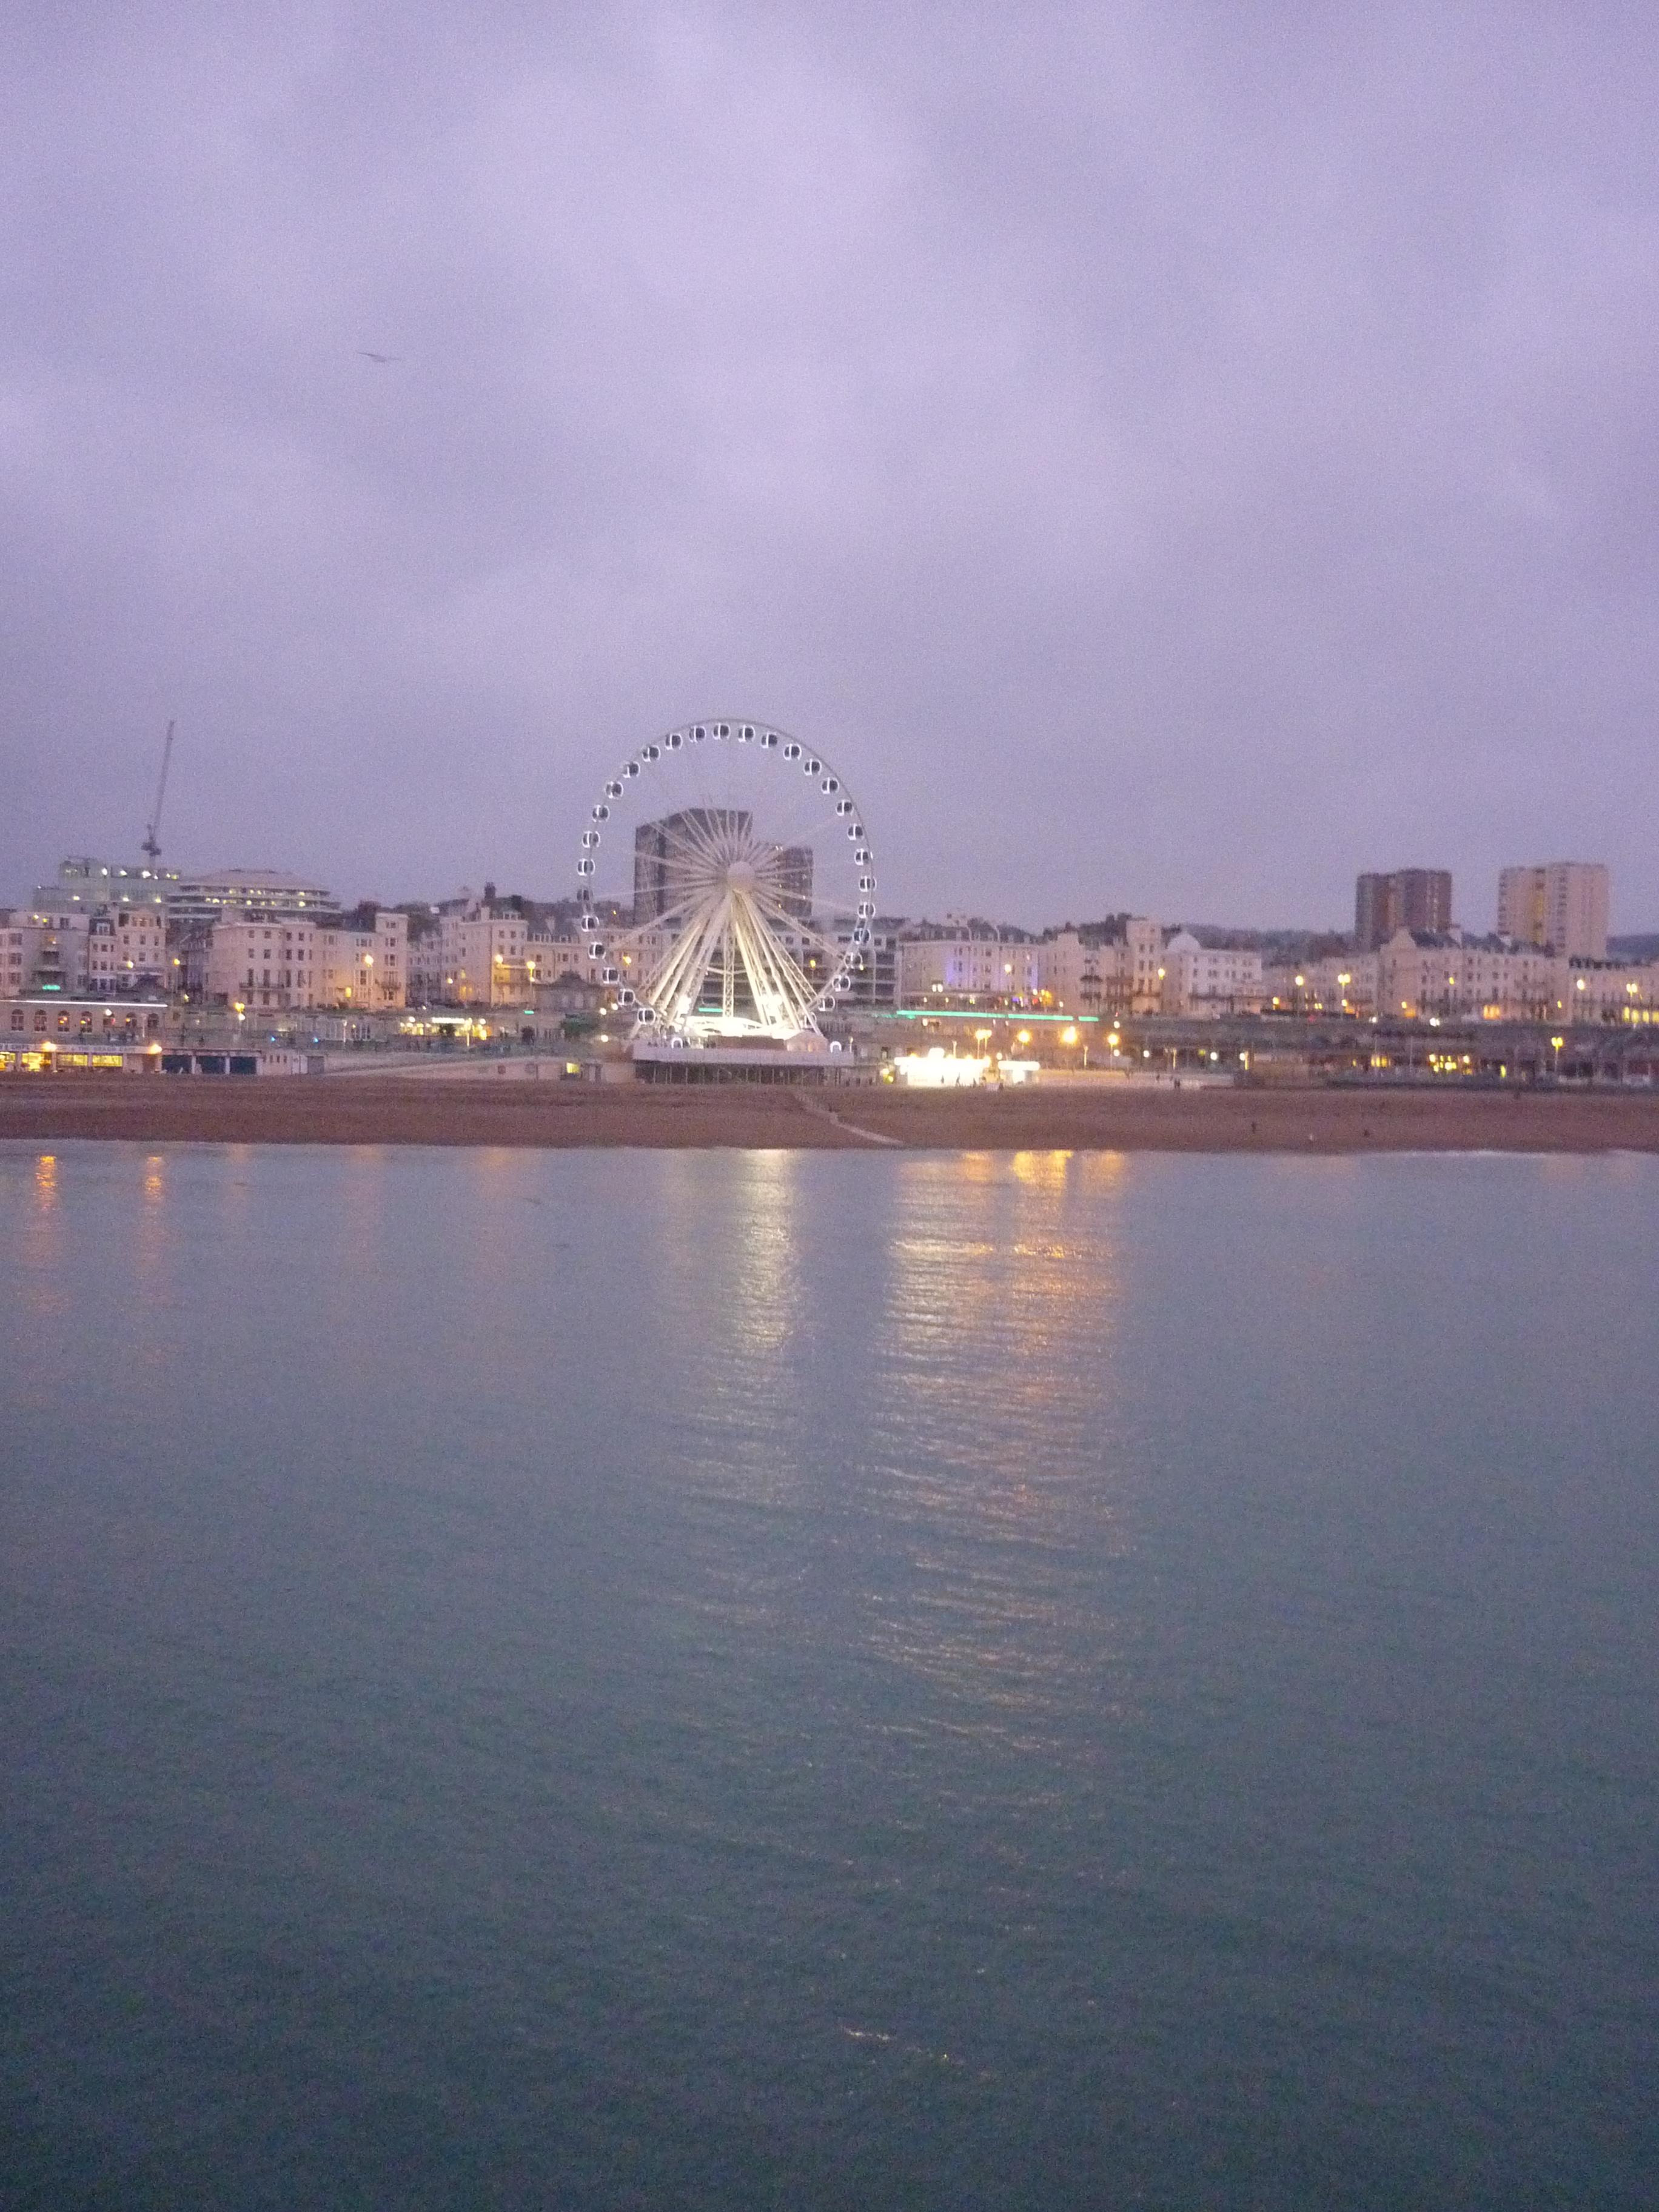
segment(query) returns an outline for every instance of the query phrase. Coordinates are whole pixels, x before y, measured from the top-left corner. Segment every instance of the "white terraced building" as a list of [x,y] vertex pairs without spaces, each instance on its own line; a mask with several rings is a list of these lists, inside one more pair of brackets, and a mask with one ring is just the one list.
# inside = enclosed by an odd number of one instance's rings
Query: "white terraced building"
[[152,992],[167,987],[169,968],[165,915],[158,906],[144,903],[107,906],[90,916],[87,933],[86,981],[90,994]]
[[937,1000],[950,1003],[1003,998],[1022,1005],[1034,1000],[1042,987],[1042,946],[1030,939],[969,927],[959,932],[901,938],[897,946],[897,983],[900,1005],[922,1007]]
[[1161,1010],[1168,1015],[1218,1017],[1260,1012],[1264,992],[1261,953],[1255,949],[1206,947],[1189,931],[1179,930],[1164,945],[1162,961]]
[[1375,953],[1341,953],[1295,967],[1276,967],[1268,972],[1267,1004],[1270,1011],[1413,1020],[1456,1020],[1647,1023],[1659,1007],[1659,966],[1561,958],[1537,946],[1518,945],[1494,937],[1477,939],[1401,930]]
[[222,919],[213,925],[205,972],[208,1002],[258,1015],[308,1008],[372,1012],[400,1009],[407,1003],[407,915],[385,908],[313,919],[278,915],[260,919]]

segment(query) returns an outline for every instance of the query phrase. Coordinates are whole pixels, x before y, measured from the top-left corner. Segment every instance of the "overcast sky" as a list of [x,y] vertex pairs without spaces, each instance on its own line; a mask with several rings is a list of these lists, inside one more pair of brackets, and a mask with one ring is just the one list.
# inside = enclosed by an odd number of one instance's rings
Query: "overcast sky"
[[1491,927],[1500,863],[1574,856],[1613,864],[1614,927],[1659,927],[1659,11],[1649,5],[1014,5],[637,6],[470,0],[467,6],[14,2],[4,13],[0,152],[0,891],[23,892],[66,851],[135,856],[168,717],[179,727],[162,842],[169,862],[289,866],[349,896],[445,896],[463,883],[565,892],[585,811],[619,756],[688,714],[763,715],[821,747],[859,796],[879,857],[883,907],[1046,921],[1128,907],[1171,919],[1343,924],[1357,868],[1449,865],[1460,920]]

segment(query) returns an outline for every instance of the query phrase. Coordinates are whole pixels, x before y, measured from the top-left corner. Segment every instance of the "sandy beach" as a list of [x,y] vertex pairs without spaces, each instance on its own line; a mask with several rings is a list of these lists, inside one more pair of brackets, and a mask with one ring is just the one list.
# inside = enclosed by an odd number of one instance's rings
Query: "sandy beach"
[[1659,1094],[1408,1090],[1022,1091],[917,1094],[886,1088],[812,1094],[757,1088],[686,1089],[468,1081],[283,1079],[21,1078],[0,1080],[0,1137],[49,1140],[79,1138],[164,1142],[439,1145],[523,1147],[606,1146],[1016,1150],[1135,1150],[1326,1153],[1407,1150],[1552,1152],[1659,1151]]

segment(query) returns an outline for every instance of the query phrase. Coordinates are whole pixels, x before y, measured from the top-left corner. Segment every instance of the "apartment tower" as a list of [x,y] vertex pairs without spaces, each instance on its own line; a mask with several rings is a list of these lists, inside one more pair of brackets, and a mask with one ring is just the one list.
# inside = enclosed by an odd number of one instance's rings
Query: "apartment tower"
[[1506,867],[1500,872],[1497,923],[1498,933],[1522,944],[1547,947],[1559,957],[1603,961],[1607,957],[1609,883],[1608,870],[1603,863],[1563,862]]
[[1402,927],[1414,933],[1445,933],[1452,926],[1452,878],[1449,870],[1407,869],[1388,873],[1364,873],[1357,878],[1355,918],[1355,951],[1375,951]]

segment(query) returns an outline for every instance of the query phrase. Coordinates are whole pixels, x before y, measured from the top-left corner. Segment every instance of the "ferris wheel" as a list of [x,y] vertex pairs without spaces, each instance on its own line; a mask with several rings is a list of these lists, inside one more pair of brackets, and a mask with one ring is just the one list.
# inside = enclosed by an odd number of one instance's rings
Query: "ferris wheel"
[[642,746],[606,782],[583,833],[576,871],[589,971],[634,1018],[636,1036],[672,1042],[789,1039],[816,1032],[821,1017],[848,995],[871,942],[877,878],[863,817],[842,779],[817,751],[764,722],[721,719],[686,724]]

